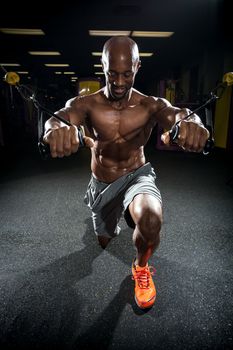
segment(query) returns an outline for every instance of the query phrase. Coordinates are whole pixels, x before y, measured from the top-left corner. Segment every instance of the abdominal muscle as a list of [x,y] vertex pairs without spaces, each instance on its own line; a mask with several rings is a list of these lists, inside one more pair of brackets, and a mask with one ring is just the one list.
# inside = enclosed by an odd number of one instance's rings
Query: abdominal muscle
[[98,180],[106,183],[110,183],[114,181],[120,177],[140,167],[145,164],[145,158],[143,148],[142,146],[136,149],[129,146],[125,143],[118,146],[109,144],[105,145],[99,143],[92,148],[91,169],[93,174]]

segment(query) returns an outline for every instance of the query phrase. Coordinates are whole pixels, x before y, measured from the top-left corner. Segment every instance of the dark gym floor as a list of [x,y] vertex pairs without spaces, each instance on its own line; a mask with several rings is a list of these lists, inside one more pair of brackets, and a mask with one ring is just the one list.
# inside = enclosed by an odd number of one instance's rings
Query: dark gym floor
[[80,150],[78,154],[65,159],[41,160],[37,151],[29,150],[17,154],[11,151],[1,159],[0,205],[0,349],[7,349],[62,349],[177,349],[233,349],[233,192],[230,162],[232,157],[219,150],[207,156],[181,152],[159,151],[150,146],[145,153],[157,172],[157,184],[163,196],[164,218],[160,246],[149,262],[157,269],[154,278],[157,288],[157,299],[154,307],[146,312],[137,308],[134,299],[134,285],[130,275],[131,265],[135,252],[131,239],[133,231],[121,220],[121,235],[112,241],[105,251],[97,245],[92,228],[89,209],[83,204],[83,198],[90,175],[90,155],[87,149]]

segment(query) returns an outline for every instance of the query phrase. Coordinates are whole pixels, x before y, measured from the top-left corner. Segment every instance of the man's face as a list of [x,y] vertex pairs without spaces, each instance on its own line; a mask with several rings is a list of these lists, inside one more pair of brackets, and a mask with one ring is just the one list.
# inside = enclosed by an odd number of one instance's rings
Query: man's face
[[103,64],[103,68],[105,75],[106,81],[106,85],[110,96],[115,100],[120,100],[127,97],[134,83],[135,77],[139,67],[139,61],[133,62],[132,57],[129,53],[124,53],[115,51],[115,52],[110,54],[106,60]]

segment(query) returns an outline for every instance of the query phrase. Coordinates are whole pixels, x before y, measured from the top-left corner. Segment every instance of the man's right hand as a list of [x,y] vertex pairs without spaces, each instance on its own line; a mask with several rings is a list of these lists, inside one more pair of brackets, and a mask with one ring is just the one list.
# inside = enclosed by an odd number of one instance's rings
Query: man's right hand
[[[69,126],[65,125],[54,129],[50,129],[44,134],[43,139],[43,143],[49,144],[51,156],[52,158],[68,156],[78,151],[79,145],[78,129],[75,125]],[[94,145],[94,140],[88,137],[83,136],[86,146],[91,147]]]

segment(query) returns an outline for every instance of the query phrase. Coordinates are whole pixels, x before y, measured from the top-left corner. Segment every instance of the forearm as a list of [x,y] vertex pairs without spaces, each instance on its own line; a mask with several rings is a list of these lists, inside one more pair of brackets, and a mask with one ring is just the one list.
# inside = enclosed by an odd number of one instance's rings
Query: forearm
[[191,110],[187,108],[182,108],[184,109],[181,109],[177,112],[175,112],[175,116],[173,125],[181,120],[185,119],[189,121],[192,121],[200,125],[203,125],[201,118],[196,114],[191,111]]
[[[196,114],[194,114],[190,115],[193,112],[190,109],[186,108],[179,108],[171,105],[170,102],[165,99],[160,99],[160,109],[157,114],[156,119],[160,126],[168,130],[172,128],[173,125],[181,120],[186,119],[190,121],[192,121],[201,125],[203,125],[201,120],[199,116]],[[188,114],[190,117],[187,118]]]
[[[63,119],[68,121],[71,125],[77,126],[77,127],[84,124],[86,116],[87,116],[88,112],[88,104],[84,103],[84,99],[80,99],[76,97],[67,101],[64,107],[56,111],[54,114],[57,115]],[[54,117],[51,118],[47,120],[45,124],[45,132],[46,132],[50,129],[55,129],[60,128],[65,126],[66,124],[59,120]]]
[[[72,107],[68,106],[65,107],[55,112],[54,114],[63,119],[67,121],[71,124],[77,126],[81,125],[81,119],[79,115],[77,115],[77,112]],[[68,125],[61,120],[54,118],[56,117],[51,117],[53,118],[48,119],[45,124],[45,130],[46,132],[51,129],[55,129]]]
[[52,117],[46,121],[45,124],[45,132],[46,134],[49,130],[53,129],[56,129],[66,125],[66,124],[59,120],[54,117]]

